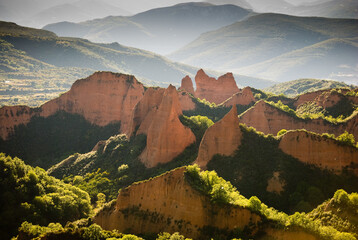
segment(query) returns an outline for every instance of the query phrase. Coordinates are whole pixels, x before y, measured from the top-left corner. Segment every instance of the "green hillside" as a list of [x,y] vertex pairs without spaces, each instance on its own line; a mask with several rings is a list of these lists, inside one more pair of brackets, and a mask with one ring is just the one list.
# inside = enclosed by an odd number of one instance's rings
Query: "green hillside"
[[295,80],[287,82],[276,84],[274,86],[266,88],[264,90],[278,95],[283,94],[289,97],[294,97],[301,94],[309,92],[313,92],[315,91],[336,88],[341,88],[350,87],[350,86],[342,82],[333,81],[331,80],[309,79],[297,79],[299,80]]
[[68,221],[73,221],[78,219],[87,217],[91,214],[92,208],[90,204],[90,199],[88,194],[78,188],[68,184],[48,175],[44,170],[38,167],[34,168],[24,164],[24,162],[17,158],[12,158],[1,153],[0,158],[0,232],[2,239],[9,239],[16,234],[18,228],[24,220],[37,224],[46,225],[52,222],[57,222],[64,224]]
[[[261,71],[268,71],[264,78],[279,81],[284,81],[307,77],[311,74],[315,74],[314,69],[319,70],[320,78],[328,78],[332,74],[338,74],[337,70],[342,64],[352,68],[346,72],[353,74],[350,80],[355,80],[355,66],[357,62],[353,57],[357,51],[356,44],[353,38],[357,38],[358,26],[358,20],[348,19],[334,19],[310,17],[296,17],[278,14],[260,14],[223,28],[203,34],[198,38],[183,48],[169,55],[170,59],[193,65],[225,71],[230,70],[244,75],[246,68],[250,68],[249,76],[262,77]],[[329,63],[328,69],[334,67],[331,72],[322,71],[322,59]],[[296,75],[291,76],[290,68],[297,66],[302,68],[297,69]],[[270,61],[271,66],[266,65],[262,68],[254,67],[266,61]],[[277,57],[285,54],[291,54],[281,61],[275,61]],[[332,42],[326,42],[322,45],[314,45],[330,39],[336,39]],[[301,56],[293,55],[302,49]],[[340,52],[339,57],[334,59],[333,55]],[[331,78],[340,80],[338,75]],[[346,41],[342,41],[338,39],[351,39]],[[304,67],[309,65],[307,72]],[[330,56],[326,61],[325,56]],[[254,72],[257,68],[258,73]]]
[[342,189],[335,191],[333,198],[327,200],[312,211],[307,215],[313,220],[317,220],[323,225],[327,226],[331,226],[340,231],[345,232],[349,232],[353,234],[357,239],[358,235],[358,192],[348,193]]

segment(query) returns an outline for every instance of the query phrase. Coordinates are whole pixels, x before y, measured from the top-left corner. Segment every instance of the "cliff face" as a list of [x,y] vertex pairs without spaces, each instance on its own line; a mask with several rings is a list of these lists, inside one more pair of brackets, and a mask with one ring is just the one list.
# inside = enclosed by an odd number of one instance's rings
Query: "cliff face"
[[193,95],[194,97],[194,89],[192,80],[188,75],[184,77],[181,82],[181,88],[180,86],[179,90],[185,91]]
[[131,116],[129,126],[128,124],[128,129],[123,129],[126,134],[130,136],[138,126],[137,134],[147,134],[147,131],[152,121],[153,115],[158,108],[162,101],[165,90],[164,88],[155,88],[151,87],[146,90],[142,99],[135,106]]
[[260,216],[246,209],[240,207],[228,205],[224,207],[213,204],[208,198],[192,188],[186,181],[184,176],[185,168],[179,168],[163,175],[145,182],[134,184],[127,188],[120,191],[116,203],[109,208],[101,211],[94,217],[94,221],[106,230],[118,229],[120,232],[128,229],[135,234],[145,233],[170,232],[179,232],[187,237],[196,239],[200,239],[201,229],[205,226],[210,226],[225,230],[232,230],[236,228],[242,229],[250,224],[258,224],[261,220]]
[[182,91],[178,93],[179,95],[179,100],[181,107],[183,111],[194,110],[196,107],[195,103],[193,101],[191,96],[189,96],[188,92]]
[[47,117],[53,114],[59,110],[63,110],[70,113],[80,114],[87,120],[92,123],[100,126],[104,126],[112,122],[121,121],[122,128],[125,128],[128,123],[132,110],[139,100],[143,97],[144,91],[143,85],[136,80],[134,76],[120,74],[116,74],[109,72],[97,72],[87,78],[76,81],[68,92],[53,100],[46,103],[42,106],[42,116]]
[[303,120],[290,115],[287,113],[261,100],[262,101],[257,102],[253,107],[240,116],[240,122],[244,123],[248,126],[252,126],[257,130],[265,133],[266,134],[272,134],[276,135],[279,130],[284,129],[290,130],[301,129],[306,129],[306,130],[318,133],[327,133],[334,134],[337,136],[341,134],[345,131],[351,133],[355,136],[356,140],[358,136],[358,115],[356,115],[346,122],[335,125],[327,122],[322,119]]
[[318,90],[320,91],[311,92],[303,94],[300,95],[295,98],[294,106],[297,107],[303,103],[307,102],[308,101],[314,101],[316,97],[320,96],[326,90]]
[[197,73],[195,77],[196,86],[195,97],[208,100],[210,102],[214,102],[215,104],[219,104],[223,102],[239,91],[232,73],[228,73],[222,76],[217,79],[210,77],[201,69]]
[[205,168],[207,164],[215,154],[232,155],[241,143],[242,135],[239,124],[239,120],[237,115],[237,111],[236,107],[232,107],[229,113],[228,113],[219,121],[206,130],[199,147],[198,156],[195,162],[202,168]]
[[136,80],[133,76],[108,72],[97,72],[87,78],[78,80],[74,83],[70,90],[59,97],[46,103],[37,109],[16,106],[12,107],[5,107],[0,109],[0,135],[5,140],[15,127],[20,124],[27,124],[33,116],[48,117],[61,110],[69,113],[82,115],[87,120],[95,125],[104,126],[112,122],[116,122],[121,121],[121,127],[125,129],[129,123],[130,117],[135,105],[143,97],[144,91],[143,85]]
[[180,122],[179,117],[182,113],[179,101],[178,93],[174,87],[170,85],[165,91],[163,95],[162,100],[157,110],[153,109],[147,116],[150,122],[147,130],[141,127],[139,133],[147,133],[147,144],[145,149],[139,159],[148,167],[153,167],[160,163],[164,163],[168,162],[181,153],[184,149],[195,141],[195,137],[189,128],[186,127]]
[[250,87],[245,87],[245,88],[241,90],[233,95],[223,103],[226,107],[238,105],[248,105],[255,101],[255,99]]
[[17,126],[23,124],[27,124],[31,119],[34,115],[36,115],[39,110],[40,109],[33,109],[29,107],[25,106],[5,106],[0,108],[0,136],[2,139],[6,139],[9,135],[13,133],[16,125]]
[[358,175],[358,148],[342,145],[341,145],[335,140],[301,130],[302,131],[296,131],[288,132],[281,137],[279,147],[282,151],[292,156],[305,163],[312,164],[324,169],[332,170],[339,173],[343,168],[347,167],[352,170]]

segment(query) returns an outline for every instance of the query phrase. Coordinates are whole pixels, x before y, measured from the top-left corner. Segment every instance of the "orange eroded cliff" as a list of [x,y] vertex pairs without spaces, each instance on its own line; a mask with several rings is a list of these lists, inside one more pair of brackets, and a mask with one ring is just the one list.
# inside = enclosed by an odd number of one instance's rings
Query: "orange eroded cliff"
[[302,162],[315,165],[323,169],[328,169],[339,173],[343,168],[347,167],[352,170],[358,175],[358,149],[355,147],[343,145],[337,141],[329,138],[305,131],[300,130],[298,131],[290,131],[283,135],[279,144],[279,148],[284,152],[296,158]]
[[128,128],[129,121],[134,107],[143,96],[144,92],[144,88],[142,84],[137,81],[134,76],[107,72],[96,72],[87,78],[78,80],[73,84],[70,90],[59,97],[48,102],[36,109],[21,106],[5,107],[0,109],[0,136],[5,140],[15,127],[20,124],[27,124],[33,116],[48,117],[61,110],[69,113],[82,115],[88,121],[95,125],[104,126],[110,123],[121,121],[121,127],[124,129]]
[[236,107],[232,107],[229,113],[228,113],[219,121],[206,130],[199,147],[198,156],[195,162],[202,168],[206,168],[207,163],[210,161],[215,154],[219,154],[231,156],[241,143],[242,135],[239,124],[239,120],[237,115],[237,111]]
[[197,73],[195,77],[196,86],[195,97],[219,104],[223,102],[239,91],[232,73],[228,73],[222,76],[217,79],[210,77],[201,69]]
[[134,76],[122,74],[118,74],[109,72],[97,72],[85,79],[77,80],[72,86],[70,90],[58,98],[45,103],[42,107],[42,116],[47,117],[53,114],[59,110],[63,110],[69,113],[73,113],[82,115],[87,120],[92,123],[100,126],[104,126],[112,122],[121,121],[121,127],[125,128],[128,123],[132,111],[139,100],[143,97],[144,91],[143,85],[136,80]]
[[149,87],[145,92],[143,97],[136,105],[132,113],[128,127],[128,129],[124,129],[125,133],[130,136],[138,126],[137,135],[142,133],[146,134],[149,127],[152,121],[151,117],[158,108],[162,100],[165,90],[164,88],[159,88]]
[[306,130],[318,133],[327,133],[334,134],[337,136],[347,131],[355,136],[356,139],[358,139],[358,114],[353,116],[346,122],[340,123],[336,125],[323,120],[324,119],[309,119],[305,120],[291,115],[261,100],[262,101],[257,102],[254,106],[245,112],[240,116],[240,122],[244,123],[248,126],[252,126],[257,130],[265,133],[266,134],[272,134],[276,135],[279,130],[284,129],[290,130],[301,129],[306,129]]
[[231,106],[240,105],[248,105],[255,101],[255,99],[250,87],[245,87],[245,88],[241,90],[233,95],[222,104],[227,107]]
[[148,167],[153,167],[160,163],[167,163],[182,152],[187,147],[195,141],[195,137],[191,130],[183,125],[180,121],[178,116],[182,114],[182,112],[179,101],[178,93],[174,86],[170,85],[165,91],[158,109],[150,112],[150,123],[147,130],[140,130],[147,134],[147,144],[145,149],[140,156],[140,160]]
[[181,82],[181,88],[180,86],[179,90],[185,91],[193,95],[194,97],[194,89],[192,80],[188,75],[184,77]]
[[109,209],[105,209],[101,211],[94,217],[94,221],[105,229],[117,229],[121,232],[125,230],[135,234],[147,233],[170,232],[179,232],[187,237],[196,239],[200,239],[201,229],[206,226],[210,226],[225,230],[232,230],[238,228],[242,229],[246,226],[258,224],[261,220],[260,216],[246,209],[236,206],[229,205],[225,206],[213,204],[207,197],[195,190],[189,185],[184,176],[185,168],[179,168],[151,180],[132,185],[125,189],[121,190],[115,203]]
[[183,111],[194,110],[196,107],[195,103],[193,102],[192,98],[187,92],[183,91],[179,92],[179,100],[181,107]]
[[7,139],[7,137],[13,133],[14,133],[15,126],[17,126],[23,124],[27,124],[31,119],[34,116],[38,113],[40,109],[38,108],[32,108],[25,106],[5,106],[0,108],[0,137],[3,139]]

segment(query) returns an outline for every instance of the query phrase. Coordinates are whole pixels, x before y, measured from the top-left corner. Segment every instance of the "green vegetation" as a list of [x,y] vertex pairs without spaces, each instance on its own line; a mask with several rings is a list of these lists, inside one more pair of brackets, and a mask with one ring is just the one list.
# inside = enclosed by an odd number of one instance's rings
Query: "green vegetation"
[[[208,196],[213,203],[220,204],[225,204],[236,205],[250,210],[260,215],[263,219],[263,224],[268,224],[279,229],[297,229],[298,226],[301,230],[309,232],[320,237],[320,239],[338,239],[342,240],[349,239],[356,239],[353,234],[338,231],[331,226],[324,226],[321,223],[310,218],[304,213],[296,213],[289,216],[272,208],[269,208],[264,204],[255,196],[253,196],[248,199],[241,195],[231,183],[218,176],[215,171],[200,171],[200,169],[197,165],[187,166],[186,176],[185,174],[187,180],[194,188]],[[355,208],[356,208],[358,203],[356,194],[349,197],[345,191],[341,190],[336,192],[334,198],[341,202],[345,202],[342,204],[349,204]],[[245,231],[236,233],[238,237],[247,237],[245,234],[251,235],[250,230],[246,229]]]
[[[23,222],[19,230],[21,234],[21,239],[46,239],[50,240],[63,239],[86,240],[143,240],[143,239],[134,235],[128,234],[122,234],[115,230],[111,231],[107,231],[102,229],[99,225],[95,224],[91,224],[91,220],[83,219],[74,223],[69,223],[64,227],[58,223],[51,223],[46,227],[32,224],[27,222]],[[19,237],[15,239],[20,239]]]
[[144,149],[146,144],[146,135],[139,135],[129,139],[124,135],[117,135],[110,138],[98,148],[97,152],[90,152],[86,154],[75,154],[49,169],[48,172],[52,175],[59,178],[63,178],[65,182],[71,183],[88,192],[91,197],[92,203],[98,202],[97,195],[101,193],[105,194],[107,202],[117,197],[119,189],[126,187],[133,183],[154,177],[165,172],[178,167],[190,164],[196,159],[198,146],[194,143],[188,147],[178,156],[168,163],[164,164],[159,164],[155,167],[147,169],[144,165],[138,158],[140,154]]
[[190,128],[193,132],[196,137],[196,143],[199,144],[206,130],[214,124],[212,120],[205,116],[199,116],[201,115],[188,117],[184,115],[181,115],[180,118],[180,122],[181,120],[182,124]]
[[310,79],[297,79],[299,80],[295,80],[282,83],[276,84],[274,86],[266,88],[264,90],[278,95],[279,94],[283,94],[290,97],[295,97],[298,95],[310,92],[335,88],[349,88],[353,87],[341,82],[334,81],[330,80]]
[[205,100],[206,99],[202,100],[197,98],[192,98],[195,104],[195,108],[194,110],[184,111],[183,112],[184,115],[189,117],[198,115],[201,116],[205,116],[212,120],[213,122],[217,122],[218,121],[228,113],[230,109],[230,107],[220,106],[216,106],[215,103],[211,103]]
[[331,226],[339,231],[352,233],[358,239],[358,219],[357,215],[358,209],[358,195],[356,192],[349,194],[341,189],[336,191],[333,197],[317,207],[307,215],[314,220],[318,220],[322,225],[327,226]]
[[0,214],[0,234],[2,238],[7,239],[16,234],[17,229],[23,221],[29,221],[35,224],[47,225],[52,222],[57,222],[63,224],[70,221],[89,216],[92,210],[89,195],[78,188],[68,184],[48,175],[44,170],[38,167],[34,168],[24,164],[24,162],[17,158],[12,158],[0,153]]
[[20,125],[15,128],[15,133],[5,141],[0,139],[0,151],[5,152],[13,156],[17,156],[23,159],[27,164],[48,168],[71,154],[75,152],[89,152],[97,142],[101,140],[106,139],[118,131],[120,124],[111,124],[104,127],[93,125],[80,116],[61,111],[47,118],[39,117],[33,117],[27,125]]
[[[67,223],[65,227],[58,223],[51,223],[47,226],[35,225],[25,221],[21,225],[19,229],[21,235],[21,239],[27,240],[34,239],[42,239],[53,240],[62,239],[85,240],[143,240],[143,238],[130,234],[126,234],[120,233],[116,230],[111,231],[103,230],[99,225],[92,223],[90,219],[82,219],[75,222],[71,222]],[[156,237],[144,238],[150,240],[150,239],[157,240],[191,240],[176,232],[172,234],[165,232],[159,233]],[[19,235],[16,239],[20,239]]]
[[[233,156],[225,156],[217,155],[209,162],[207,166],[209,170],[214,170],[223,178],[229,181],[246,197],[257,196],[262,200],[279,210],[287,212],[303,211],[307,212],[311,210],[326,199],[333,195],[336,189],[343,188],[349,191],[358,191],[358,187],[356,183],[358,179],[352,172],[344,171],[341,175],[337,175],[327,170],[322,170],[311,165],[307,165],[284,153],[278,147],[279,141],[271,135],[265,135],[257,133],[254,128],[241,125],[241,129],[243,133],[242,143]],[[279,179],[282,184],[283,190],[280,194],[267,191],[268,180],[272,178],[275,172],[279,172]]]

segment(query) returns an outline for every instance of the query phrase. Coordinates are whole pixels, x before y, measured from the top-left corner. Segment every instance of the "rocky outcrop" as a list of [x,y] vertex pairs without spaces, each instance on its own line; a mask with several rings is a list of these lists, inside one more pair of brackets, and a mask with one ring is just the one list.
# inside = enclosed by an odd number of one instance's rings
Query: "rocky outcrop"
[[185,91],[193,95],[194,97],[194,89],[192,80],[188,75],[184,77],[181,82],[181,88],[180,86],[179,90]]
[[242,134],[239,124],[239,120],[237,115],[237,111],[236,107],[232,107],[229,113],[228,113],[219,121],[206,130],[199,147],[198,156],[195,162],[202,168],[206,168],[207,163],[210,161],[215,154],[219,154],[228,156],[232,155],[237,148],[241,144]]
[[20,125],[22,124],[26,124],[30,121],[32,117],[38,114],[40,109],[36,108],[32,108],[25,106],[5,106],[0,108],[0,137],[5,140],[8,136],[14,133],[15,127]]
[[41,115],[47,117],[60,110],[75,114],[80,114],[87,120],[92,123],[100,126],[104,126],[112,122],[116,122],[121,121],[121,127],[124,129],[129,122],[130,115],[134,107],[143,96],[144,92],[144,88],[142,84],[137,81],[134,76],[122,74],[118,74],[109,72],[97,72],[87,78],[76,81],[69,91],[57,98],[46,103],[41,107],[42,111]]
[[333,139],[305,131],[301,130],[299,131],[290,131],[283,135],[279,144],[279,148],[284,152],[296,158],[302,162],[315,165],[323,169],[333,170],[338,173],[344,168],[352,169],[358,176],[358,148],[344,145]]
[[248,105],[256,101],[250,87],[245,87],[245,88],[236,93],[230,97],[230,98],[223,102],[223,105],[227,107],[231,106],[242,105]]
[[128,127],[128,129],[123,129],[125,134],[126,133],[129,137],[138,127],[137,134],[146,134],[149,127],[152,122],[152,118],[154,114],[161,104],[162,100],[165,90],[164,88],[157,88],[149,87],[145,92],[143,97],[136,105],[132,113]]
[[121,190],[116,201],[111,207],[103,209],[94,218],[94,222],[98,224],[103,228],[109,230],[116,229],[120,232],[130,229],[131,233],[137,234],[146,233],[171,232],[179,232],[187,237],[195,239],[199,239],[204,227],[211,227],[223,230],[243,229],[252,225],[254,226],[261,222],[260,216],[247,209],[237,206],[227,205],[225,206],[213,204],[208,197],[200,193],[192,188],[185,178],[185,168],[180,168],[145,182],[134,184],[125,189]]
[[185,111],[194,110],[196,107],[195,103],[193,102],[193,98],[186,92],[185,91],[181,91],[180,93],[179,91],[179,100],[182,110]]
[[265,133],[266,134],[272,134],[276,135],[281,129],[291,130],[302,129],[318,133],[327,133],[334,134],[337,136],[347,131],[355,136],[356,139],[358,139],[358,114],[352,115],[352,117],[345,122],[337,124],[330,123],[322,119],[309,119],[305,120],[289,114],[280,109],[274,107],[262,100],[255,104],[255,105],[240,116],[240,122],[253,127],[257,130]]
[[273,172],[273,176],[268,180],[266,191],[271,192],[273,192],[279,194],[284,190],[285,183],[286,184],[283,179],[280,178],[280,172]]
[[205,99],[210,102],[214,102],[215,104],[219,104],[223,102],[239,91],[239,89],[236,84],[236,82],[231,72],[221,76],[217,79],[210,77],[201,69],[197,72],[195,78],[196,86],[195,97],[202,99]]
[[69,113],[82,115],[85,119],[95,125],[104,126],[110,123],[121,121],[121,128],[128,128],[129,121],[134,107],[143,96],[144,92],[144,88],[142,84],[137,81],[134,76],[122,74],[118,74],[109,72],[97,72],[87,78],[78,80],[73,84],[70,90],[59,97],[46,103],[39,108],[33,109],[26,107],[17,106],[11,107],[4,107],[0,109],[0,136],[5,140],[13,131],[15,126],[22,124],[27,124],[33,116],[49,117],[59,111],[64,111]]
[[[140,156],[140,160],[148,167],[153,167],[160,163],[167,163],[182,152],[187,147],[195,141],[195,137],[191,130],[183,125],[180,121],[178,116],[182,114],[182,112],[179,101],[178,93],[174,86],[170,85],[165,91],[158,109],[153,108],[151,112],[149,112],[147,116],[148,122],[144,120],[142,124],[139,128],[138,133],[147,133],[147,144],[145,149]],[[142,126],[144,122],[148,124],[150,120],[147,130]]]
[[[340,89],[340,91],[325,90],[321,90],[313,92],[303,94],[295,98],[294,104],[293,104],[296,108],[300,105],[306,102],[314,102],[319,106],[323,107],[324,109],[329,108],[334,106],[338,103],[343,99],[346,98],[345,93],[349,92],[348,91],[347,89]],[[349,98],[348,96],[348,99],[354,103],[356,100],[353,98]]]
[[295,101],[293,105],[297,108],[300,105],[306,102],[310,102],[315,100],[315,98],[319,96],[324,92],[327,90],[318,90],[318,91],[306,93],[300,95],[295,98]]

